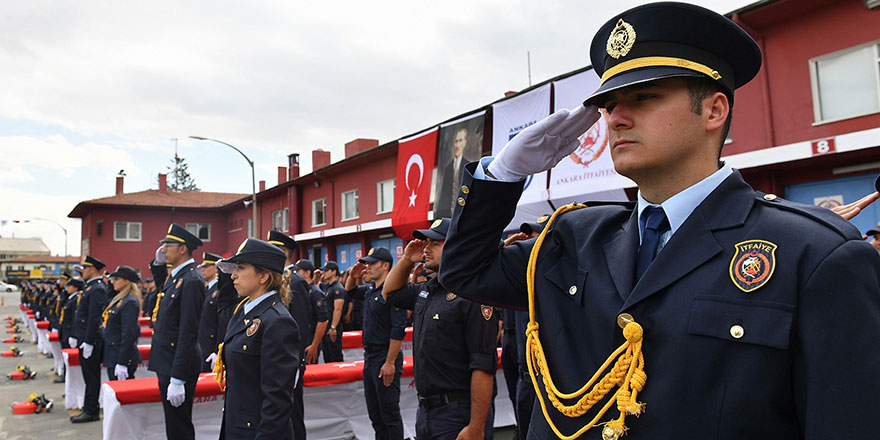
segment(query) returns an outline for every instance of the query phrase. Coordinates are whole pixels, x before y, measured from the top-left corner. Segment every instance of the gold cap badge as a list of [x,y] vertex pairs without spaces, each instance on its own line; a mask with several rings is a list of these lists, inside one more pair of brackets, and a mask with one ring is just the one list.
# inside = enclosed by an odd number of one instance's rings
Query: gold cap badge
[[546,222],[549,218],[549,216],[545,215],[543,215],[536,220],[536,223],[542,223]]
[[432,224],[430,228],[433,229],[441,225],[442,223],[442,219],[436,219]]
[[375,250],[374,248],[371,248],[368,253],[368,256],[373,254]]
[[632,25],[620,19],[615,27],[611,32],[607,41],[606,48],[607,53],[613,58],[617,59],[628,54],[632,48],[636,39],[636,33]]

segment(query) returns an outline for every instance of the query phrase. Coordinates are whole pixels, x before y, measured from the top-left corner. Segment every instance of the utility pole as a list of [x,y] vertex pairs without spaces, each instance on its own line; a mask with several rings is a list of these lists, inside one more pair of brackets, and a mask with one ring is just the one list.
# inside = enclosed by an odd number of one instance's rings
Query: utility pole
[[530,51],[527,51],[527,62],[528,80],[528,84],[530,88],[532,84],[531,72],[530,61]]

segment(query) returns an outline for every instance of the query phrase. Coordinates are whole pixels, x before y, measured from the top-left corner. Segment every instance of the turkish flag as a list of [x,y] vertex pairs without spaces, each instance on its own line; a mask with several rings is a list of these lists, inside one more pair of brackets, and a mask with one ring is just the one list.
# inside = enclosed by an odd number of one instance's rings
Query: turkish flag
[[411,239],[413,230],[429,227],[428,216],[433,171],[437,147],[437,136],[438,132],[436,128],[430,131],[399,142],[395,188],[395,196],[392,214],[392,226],[397,236],[405,241]]

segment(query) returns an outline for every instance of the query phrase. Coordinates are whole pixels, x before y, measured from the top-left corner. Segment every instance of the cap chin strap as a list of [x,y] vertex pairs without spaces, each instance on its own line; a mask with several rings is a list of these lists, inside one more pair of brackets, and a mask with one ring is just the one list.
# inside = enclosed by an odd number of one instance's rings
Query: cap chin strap
[[696,62],[680,58],[654,56],[656,57],[647,57],[637,58],[620,63],[605,71],[602,75],[600,85],[604,84],[607,80],[617,75],[630,70],[647,67],[677,67],[692,70],[706,75],[716,80],[720,80],[722,77],[718,71],[707,66]]
[[[543,350],[539,336],[539,325],[536,320],[535,297],[535,278],[537,261],[540,249],[552,224],[558,216],[566,212],[588,207],[582,204],[570,204],[561,207],[551,216],[531,251],[527,268],[527,281],[529,320],[526,332],[527,341],[526,358],[529,373],[545,419],[557,437],[563,440],[573,440],[598,424],[605,424],[602,433],[603,440],[615,440],[628,429],[625,425],[626,414],[640,415],[645,405],[636,400],[638,393],[645,386],[644,359],[641,351],[643,331],[642,327],[633,320],[625,324],[622,331],[626,341],[613,352],[585,385],[573,393],[564,393],[558,390],[551,377],[548,363]],[[544,397],[545,394],[557,411],[567,417],[574,418],[583,416],[596,404],[602,401],[613,388],[619,387],[591,421],[572,435],[563,435],[550,417]],[[600,420],[615,402],[620,413],[618,418],[607,422],[599,423]],[[572,405],[565,405],[560,399],[579,399]],[[535,377],[540,374],[545,391],[542,391]],[[599,376],[613,363],[612,369],[599,380]]]

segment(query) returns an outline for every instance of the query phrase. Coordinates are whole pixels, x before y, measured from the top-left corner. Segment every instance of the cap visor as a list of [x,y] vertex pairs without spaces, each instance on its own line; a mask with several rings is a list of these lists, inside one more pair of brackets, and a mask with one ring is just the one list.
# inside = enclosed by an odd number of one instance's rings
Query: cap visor
[[377,261],[378,261],[378,259],[371,256],[367,256],[358,260],[360,263],[367,264]]
[[869,237],[874,236],[872,235],[880,234],[880,231],[872,229],[872,230],[867,231],[865,234],[866,235]]
[[158,241],[161,243],[166,243],[185,244],[182,242],[169,238],[166,237]]
[[217,268],[224,273],[228,274],[232,274],[234,272],[236,265],[235,263],[227,260],[223,260],[216,263]]
[[445,236],[433,230],[429,229],[423,230],[413,230],[413,236],[418,239],[423,240],[431,239],[437,241],[445,240]]
[[595,105],[602,108],[604,104],[603,100],[605,95],[610,92],[633,85],[661,79],[676,77],[709,77],[698,72],[686,69],[665,66],[663,67],[653,67],[633,70],[622,73],[608,80],[603,84],[589,97],[584,101],[584,105]]

